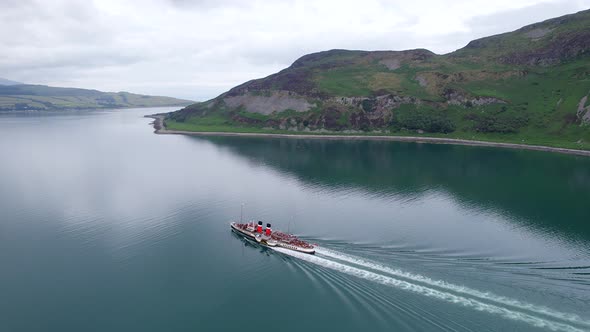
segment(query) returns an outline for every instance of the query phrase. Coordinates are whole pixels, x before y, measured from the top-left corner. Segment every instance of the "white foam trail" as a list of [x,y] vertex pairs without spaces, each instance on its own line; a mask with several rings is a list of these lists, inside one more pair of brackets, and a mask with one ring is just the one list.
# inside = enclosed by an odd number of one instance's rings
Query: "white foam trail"
[[424,276],[411,273],[381,265],[355,256],[348,255],[324,248],[316,248],[316,253],[350,263],[400,277],[460,293],[466,294],[472,297],[476,297],[485,300],[494,302],[545,315],[562,320],[582,325],[590,326],[590,321],[585,320],[577,315],[555,311],[549,308],[526,303],[513,299],[493,294],[494,293],[484,292],[467,287],[453,284],[440,280],[435,280]]
[[572,326],[564,323],[554,322],[528,314],[500,307],[496,305],[484,303],[476,299],[472,299],[420,285],[401,280],[395,278],[341,263],[317,256],[298,252],[282,248],[272,247],[273,250],[314,264],[385,285],[402,289],[430,297],[472,308],[476,310],[499,315],[505,318],[524,322],[536,327],[543,328],[547,328],[554,331],[573,331],[580,332],[584,330]]

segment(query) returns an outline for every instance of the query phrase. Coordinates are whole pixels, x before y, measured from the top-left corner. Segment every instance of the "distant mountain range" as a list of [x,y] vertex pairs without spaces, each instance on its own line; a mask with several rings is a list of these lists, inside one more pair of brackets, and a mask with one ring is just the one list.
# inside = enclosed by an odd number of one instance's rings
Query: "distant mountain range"
[[0,77],[0,85],[16,85],[23,84],[23,83],[10,80],[6,79]]
[[424,49],[401,51],[363,51],[333,50],[306,55],[295,61],[290,67],[267,77],[246,82],[211,100],[191,105],[166,117],[165,124],[169,129],[193,131],[306,132],[374,133],[396,135],[418,135],[524,143],[590,149],[590,10],[526,26],[515,31],[471,41],[467,46],[449,54],[439,55]]
[[143,95],[126,92],[103,92],[96,90],[90,90],[86,89],[53,87],[42,85],[32,85],[1,79],[0,82],[0,111],[12,111],[35,110],[47,111],[56,110],[87,109],[121,108],[138,107],[183,106],[193,103],[192,101],[168,97]]

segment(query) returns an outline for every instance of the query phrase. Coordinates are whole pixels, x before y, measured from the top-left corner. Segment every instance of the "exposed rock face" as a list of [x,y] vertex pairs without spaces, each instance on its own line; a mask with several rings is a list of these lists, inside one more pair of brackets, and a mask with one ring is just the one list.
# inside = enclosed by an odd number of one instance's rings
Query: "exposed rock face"
[[379,62],[380,63],[384,65],[390,70],[395,70],[401,67],[401,63],[399,59],[384,59]]
[[500,99],[492,97],[472,97],[465,94],[459,91],[451,89],[445,90],[445,97],[449,105],[475,106],[481,106],[495,103],[506,104],[506,102]]
[[578,119],[582,122],[583,125],[589,125],[590,123],[590,105],[586,107],[586,103],[588,100],[588,95],[583,97],[580,101],[578,105],[577,114]]
[[260,95],[248,94],[236,96],[230,96],[223,99],[224,103],[229,107],[233,108],[244,107],[247,112],[263,114],[267,115],[276,112],[281,112],[288,109],[297,111],[298,112],[306,112],[316,105],[310,103],[304,98],[288,92],[286,91],[272,91],[265,95]]
[[420,86],[424,87],[428,87],[428,83],[427,78],[420,74],[419,73],[416,77],[416,79],[418,82]]
[[553,28],[535,28],[525,33],[525,36],[533,40],[538,40],[543,37],[550,33],[550,32],[554,30]]
[[346,106],[355,108],[359,111],[352,113],[350,119],[351,123],[354,128],[361,128],[364,126],[383,126],[389,122],[392,115],[391,111],[403,104],[419,104],[421,101],[414,97],[406,96],[401,96],[389,94],[370,98],[368,97],[336,97],[330,101]]
[[[387,95],[383,95],[372,98],[366,97],[338,97],[332,98],[332,101],[345,105],[349,105],[361,108],[365,108],[364,111],[370,112],[381,109],[385,109],[389,110],[397,107],[401,104],[407,104],[416,103],[417,99],[413,97],[407,96]],[[373,103],[371,109],[365,109],[367,108],[362,106],[364,101],[372,101]]]
[[[390,111],[397,108],[403,104],[422,104],[428,102],[409,96],[387,95],[383,95],[372,98],[366,97],[335,97],[331,101],[344,105],[354,107],[366,112],[369,119],[381,117],[385,114],[389,114]],[[507,104],[504,100],[492,97],[473,97],[463,92],[451,89],[447,89],[443,94],[446,99],[446,103],[450,105],[473,106],[481,106],[491,104]],[[431,104],[437,104],[431,102]]]

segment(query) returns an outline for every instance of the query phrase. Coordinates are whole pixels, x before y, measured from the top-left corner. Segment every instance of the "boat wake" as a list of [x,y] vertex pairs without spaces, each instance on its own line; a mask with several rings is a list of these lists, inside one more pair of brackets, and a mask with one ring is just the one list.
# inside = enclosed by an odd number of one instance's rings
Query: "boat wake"
[[587,331],[590,327],[590,322],[577,315],[556,311],[546,307],[540,306],[458,285],[453,284],[440,280],[435,280],[428,277],[407,272],[386,266],[360,258],[324,248],[316,248],[316,256],[280,248],[272,248],[278,252],[320,266],[353,276],[391,287],[401,289],[429,297],[500,316],[507,319],[523,322],[539,328],[544,328],[555,331]]

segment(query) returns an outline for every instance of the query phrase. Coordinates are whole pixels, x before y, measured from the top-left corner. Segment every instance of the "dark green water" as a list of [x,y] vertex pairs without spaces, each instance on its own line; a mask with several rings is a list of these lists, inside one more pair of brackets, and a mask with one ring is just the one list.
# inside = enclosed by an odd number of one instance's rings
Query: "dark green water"
[[[234,138],[204,138],[154,135],[142,115],[162,111],[142,109],[49,116],[0,115],[0,331],[197,331],[274,329],[281,331],[590,331],[590,158],[516,150],[405,143]],[[289,229],[321,247],[315,256],[288,254],[249,245],[229,231],[228,221],[239,218],[241,202],[245,203],[246,216],[272,222],[275,229]]]

